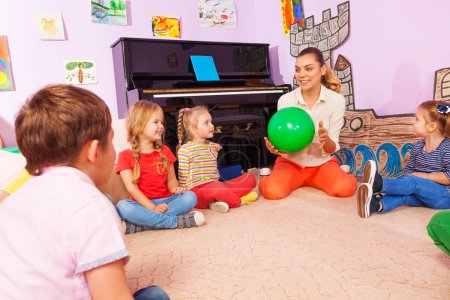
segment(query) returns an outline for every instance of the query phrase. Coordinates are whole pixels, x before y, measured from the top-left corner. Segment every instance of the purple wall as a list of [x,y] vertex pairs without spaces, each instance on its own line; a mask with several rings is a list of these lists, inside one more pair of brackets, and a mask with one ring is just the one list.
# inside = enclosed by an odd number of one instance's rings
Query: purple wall
[[[450,8],[450,2],[446,0],[437,0],[430,2],[402,0],[391,1],[387,0],[377,1],[350,1],[350,36],[344,44],[332,52],[332,66],[339,53],[347,58],[352,66],[356,109],[373,108],[379,115],[414,113],[416,106],[422,101],[433,99],[435,70],[450,67],[450,19],[448,15]],[[272,1],[256,7],[256,17],[258,25],[258,41],[264,41],[277,46],[274,52],[279,56],[279,67],[278,83],[283,82],[292,83],[295,59],[290,56],[289,39],[281,36],[282,26],[281,15],[273,13],[279,10],[279,1]],[[337,5],[346,1],[330,0],[303,0],[306,18],[314,14],[315,24],[322,23],[322,11],[331,8],[332,17],[337,14]]]
[[[94,59],[97,65],[98,84],[82,86],[96,93],[108,103],[113,116],[117,115],[111,44],[121,37],[153,38],[151,28],[151,16],[157,15],[180,16],[182,24],[182,39],[189,40],[231,41],[252,42],[256,41],[255,26],[254,0],[236,0],[238,20],[236,29],[201,28],[197,20],[198,10],[196,1],[173,0],[159,1],[137,0],[127,2],[130,11],[129,26],[124,26],[97,24],[91,22],[90,13],[90,1],[65,1],[37,0],[28,2],[24,10],[22,1],[10,1],[3,3],[0,21],[1,35],[7,35],[10,51],[16,91],[0,92],[0,133],[7,147],[16,144],[13,130],[14,116],[27,97],[41,87],[47,84],[64,82],[63,61],[73,59]],[[37,11],[61,11],[68,39],[64,41],[40,41],[36,33],[34,15]]]
[[[127,2],[131,13],[129,26],[95,24],[90,21],[90,1],[69,2],[65,1],[37,0],[28,2],[25,10],[22,1],[8,1],[3,4],[0,22],[1,34],[8,36],[16,91],[0,92],[0,133],[8,147],[16,144],[12,130],[15,113],[30,94],[46,84],[63,82],[63,61],[73,59],[94,59],[97,64],[98,84],[83,86],[102,96],[108,104],[114,117],[117,113],[111,50],[110,45],[120,37],[152,38],[151,27],[151,17],[158,14],[180,16],[182,20],[182,39],[188,40],[262,42],[271,44],[272,69],[276,83],[292,83],[294,60],[289,53],[289,40],[282,36],[280,1],[235,0],[238,18],[238,27],[233,29],[201,28],[197,20],[197,1],[172,0],[160,1],[136,0]],[[426,6],[424,1],[396,0],[380,0],[376,1],[350,1],[350,35],[346,43],[332,53],[332,57],[342,54],[349,60],[353,69],[356,108],[374,108],[378,114],[412,113],[419,102],[432,98],[434,74],[436,70],[450,66],[450,43],[449,37],[450,19],[446,14],[450,9],[450,3],[446,0],[435,0]],[[62,12],[68,40],[64,41],[40,41],[35,32],[34,13],[45,10]],[[332,16],[336,15],[337,5],[344,1],[330,0],[303,0],[306,16],[314,15],[316,24],[321,23],[323,10],[331,8]]]

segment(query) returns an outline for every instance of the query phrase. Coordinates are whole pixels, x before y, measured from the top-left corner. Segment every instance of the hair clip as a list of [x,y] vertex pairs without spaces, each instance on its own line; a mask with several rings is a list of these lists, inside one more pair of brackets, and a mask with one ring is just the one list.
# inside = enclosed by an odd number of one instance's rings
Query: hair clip
[[437,111],[442,114],[447,115],[449,112],[450,114],[450,105],[437,105]]
[[185,113],[191,110],[189,109],[191,108],[187,108],[187,107],[183,109],[184,113]]

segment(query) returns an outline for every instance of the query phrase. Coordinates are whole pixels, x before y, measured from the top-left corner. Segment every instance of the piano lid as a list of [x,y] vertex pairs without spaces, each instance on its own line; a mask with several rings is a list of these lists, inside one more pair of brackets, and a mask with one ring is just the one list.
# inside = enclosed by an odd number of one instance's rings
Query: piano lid
[[[269,58],[269,44],[194,41],[151,39],[121,38],[110,47],[121,47],[124,54],[124,67],[128,90],[137,89],[204,87],[215,86],[241,86],[250,80],[258,83],[272,85]],[[210,82],[197,82],[190,63],[190,55],[204,55],[213,57],[220,81]]]

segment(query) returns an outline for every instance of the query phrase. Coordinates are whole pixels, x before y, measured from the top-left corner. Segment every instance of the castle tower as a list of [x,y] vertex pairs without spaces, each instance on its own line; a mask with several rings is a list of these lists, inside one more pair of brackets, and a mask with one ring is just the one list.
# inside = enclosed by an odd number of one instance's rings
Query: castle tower
[[335,65],[334,69],[338,78],[340,79],[341,83],[341,91],[344,96],[346,100],[346,110],[355,110],[355,106],[354,102],[353,91],[352,72],[351,65],[347,59],[343,55],[338,55]]
[[450,99],[450,68],[445,68],[439,70],[435,72],[435,83],[434,96],[434,100],[445,100],[449,101]]
[[308,47],[315,47],[319,49],[323,52],[326,63],[330,65],[331,50],[332,50],[340,46],[347,38],[349,34],[349,1],[348,1],[338,5],[338,16],[331,18],[331,10],[329,9],[322,12],[322,23],[315,25],[314,22],[314,15],[305,19],[305,29],[303,29],[297,24],[292,24],[290,28],[290,44],[291,42],[290,52],[292,56],[297,57],[302,50]]

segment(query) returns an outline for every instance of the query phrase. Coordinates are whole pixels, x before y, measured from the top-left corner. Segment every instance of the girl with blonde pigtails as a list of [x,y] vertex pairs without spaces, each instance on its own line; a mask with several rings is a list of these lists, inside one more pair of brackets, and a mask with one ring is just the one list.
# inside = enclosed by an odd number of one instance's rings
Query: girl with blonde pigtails
[[253,174],[247,173],[226,182],[220,182],[217,164],[217,156],[221,146],[210,141],[214,133],[214,126],[212,122],[212,118],[206,107],[202,106],[197,106],[192,108],[184,108],[179,111],[178,122],[178,158],[179,162],[178,173],[179,182],[181,186],[195,193],[197,197],[197,203],[196,208],[208,208],[221,213],[226,213],[229,209],[252,203],[258,198],[258,194],[252,190],[256,187],[256,179]]
[[164,131],[164,114],[160,106],[148,101],[142,100],[137,102],[131,107],[127,120],[127,135],[131,148],[119,153],[116,171],[121,177],[127,190],[130,194],[130,199],[121,200],[117,205],[118,213],[127,225],[127,233],[132,233],[148,229],[171,228],[185,228],[199,226],[205,223],[205,218],[201,212],[190,212],[197,202],[195,194],[179,186],[174,167],[175,157],[169,148],[162,143]]

